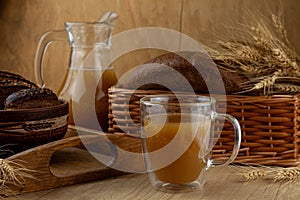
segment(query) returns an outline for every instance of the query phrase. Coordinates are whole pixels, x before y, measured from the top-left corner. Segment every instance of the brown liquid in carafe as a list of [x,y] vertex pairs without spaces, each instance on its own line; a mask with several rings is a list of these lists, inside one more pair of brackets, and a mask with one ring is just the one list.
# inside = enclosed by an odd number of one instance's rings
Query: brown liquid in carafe
[[[114,72],[113,68],[109,68],[103,71],[99,70],[78,70],[69,69],[68,76],[65,84],[68,84],[68,88],[67,88],[60,94],[61,98],[69,100],[69,124],[83,127],[93,129],[99,130],[99,124],[102,131],[107,132],[108,128],[108,89],[112,86],[116,84],[117,78]],[[95,117],[97,119],[95,122]]]

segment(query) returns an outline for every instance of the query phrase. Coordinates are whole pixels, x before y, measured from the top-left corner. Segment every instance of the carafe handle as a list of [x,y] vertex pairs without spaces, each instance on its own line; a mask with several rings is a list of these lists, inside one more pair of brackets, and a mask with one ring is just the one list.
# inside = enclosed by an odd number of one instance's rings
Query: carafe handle
[[45,87],[45,84],[43,76],[43,61],[46,50],[49,44],[54,41],[68,41],[68,36],[66,31],[64,30],[54,30],[56,31],[51,31],[44,33],[40,39],[36,50],[34,66],[35,68],[35,76],[37,84],[41,87]]

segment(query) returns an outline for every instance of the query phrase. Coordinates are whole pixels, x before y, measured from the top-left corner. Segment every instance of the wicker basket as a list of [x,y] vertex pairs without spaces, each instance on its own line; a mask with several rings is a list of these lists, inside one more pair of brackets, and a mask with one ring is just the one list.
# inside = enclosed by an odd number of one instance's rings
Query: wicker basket
[[[240,152],[236,160],[237,163],[245,163],[269,165],[282,166],[288,167],[298,165],[299,161],[298,155],[300,148],[300,129],[299,125],[300,119],[298,107],[300,95],[278,95],[269,97],[259,96],[223,95],[214,95],[217,101],[216,108],[218,112],[226,112],[237,118],[240,123],[242,130],[242,140]],[[139,126],[140,120],[140,105],[139,100],[144,96],[148,95],[168,93],[167,91],[147,90],[131,90],[112,87],[109,90],[109,132],[116,134],[140,135],[140,130]],[[233,146],[233,128],[229,123],[225,123],[220,137],[214,148],[212,155],[214,159],[227,159],[231,153]],[[227,101],[226,108],[224,106]]]

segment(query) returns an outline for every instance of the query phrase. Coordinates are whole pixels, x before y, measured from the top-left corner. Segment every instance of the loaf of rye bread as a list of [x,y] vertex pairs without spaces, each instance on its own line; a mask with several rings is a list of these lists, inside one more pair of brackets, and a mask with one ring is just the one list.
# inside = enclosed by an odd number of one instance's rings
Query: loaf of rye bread
[[62,103],[58,100],[58,99],[57,95],[51,90],[47,88],[32,88],[28,89],[23,89],[13,93],[9,95],[6,99],[4,103],[4,109],[7,110],[23,109],[36,108],[48,107],[58,105]]
[[0,71],[0,108],[1,110],[4,109],[4,102],[7,97],[12,93],[20,90],[23,89],[37,88],[37,85],[33,83],[21,76],[17,74],[4,71]]
[[[142,65],[130,71],[121,77],[116,87],[129,89],[156,90],[166,90],[190,92],[192,87],[193,91],[191,92],[202,93],[223,94],[225,89],[226,94],[233,94],[242,91],[241,84],[246,82],[247,78],[232,72],[230,72],[218,67],[206,54],[193,52],[179,52],[177,53],[169,52],[153,59],[147,62],[146,65]],[[174,70],[184,77],[179,79],[172,75]],[[164,87],[171,85],[172,88]]]

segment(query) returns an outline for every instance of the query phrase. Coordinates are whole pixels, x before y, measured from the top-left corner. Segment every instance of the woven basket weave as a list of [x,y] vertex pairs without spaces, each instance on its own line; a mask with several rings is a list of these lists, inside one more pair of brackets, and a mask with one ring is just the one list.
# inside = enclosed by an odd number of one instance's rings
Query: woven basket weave
[[[217,101],[216,108],[217,112],[230,114],[237,118],[242,128],[242,139],[241,148],[238,156],[235,161],[237,163],[247,163],[268,165],[283,166],[287,167],[291,166],[295,166],[299,164],[299,159],[298,154],[300,150],[300,128],[299,103],[300,95],[278,95],[269,97],[261,96],[221,95],[213,95]],[[147,95],[161,94],[170,93],[166,91],[148,90],[132,90],[113,87],[109,89],[109,132],[116,134],[125,134],[137,136],[140,134],[140,104],[139,99]],[[226,159],[230,156],[233,145],[233,138],[234,134],[231,124],[225,123],[220,137],[214,148],[212,155],[214,159]]]

